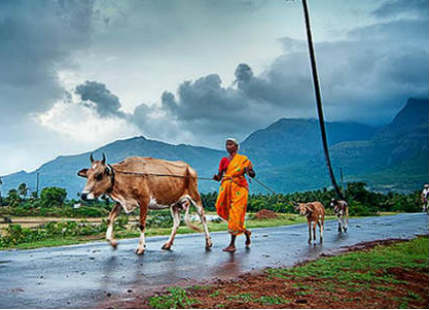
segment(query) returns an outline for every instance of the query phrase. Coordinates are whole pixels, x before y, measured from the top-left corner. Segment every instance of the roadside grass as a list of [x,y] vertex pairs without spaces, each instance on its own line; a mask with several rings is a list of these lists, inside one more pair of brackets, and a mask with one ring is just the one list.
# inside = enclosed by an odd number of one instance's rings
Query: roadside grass
[[[106,234],[101,234],[86,236],[71,236],[54,238],[28,243],[22,243],[9,247],[4,247],[0,246],[0,250],[17,249],[32,249],[36,248],[80,244],[98,240],[104,240]],[[304,223],[306,222],[306,218],[293,213],[277,213],[277,218],[271,219],[254,219],[254,213],[248,213],[249,218],[246,222],[246,227],[250,229],[283,226]],[[115,238],[118,239],[136,238],[140,236],[140,232],[135,226],[135,218],[131,215],[129,218],[130,223],[125,230],[119,230],[115,231]],[[28,223],[36,223],[34,222],[46,223],[50,221],[66,221],[70,220],[75,221],[88,219],[78,219],[43,217],[21,217],[17,218],[11,217],[15,221],[24,220]],[[162,236],[171,234],[171,227],[151,227],[146,229],[146,236]],[[227,231],[227,223],[223,222],[208,222],[208,227],[210,232]],[[182,222],[177,232],[179,234],[185,234],[194,233],[196,232],[189,228]],[[104,218],[88,218],[89,223],[101,223]],[[393,215],[398,213],[392,212],[383,212],[378,215]],[[324,220],[331,220],[337,217],[328,214]],[[215,215],[217,212],[206,212],[207,215]],[[157,217],[156,213],[153,213],[148,216]],[[357,216],[350,218],[359,218]],[[33,226],[35,224],[28,224]]]
[[291,302],[292,301],[278,296],[262,296],[254,300],[258,303],[260,303],[264,305],[277,305],[286,304]]
[[[192,308],[254,308],[405,308],[425,308],[429,302],[429,261],[429,240],[427,236],[405,242],[400,242],[389,245],[378,245],[373,248],[350,252],[336,256],[326,257],[290,268],[267,268],[263,274],[255,275],[250,274],[237,281],[228,281],[218,284],[189,287],[181,290],[182,300],[193,301],[186,304],[182,303],[179,307]],[[172,287],[166,295],[156,296],[157,300],[163,296],[173,300],[178,299],[171,294]],[[149,307],[155,306],[151,301],[153,297],[149,297]],[[179,303],[167,304],[173,307]],[[147,307],[147,301],[142,306]]]
[[166,290],[170,293],[163,295],[150,297],[149,304],[152,308],[157,309],[185,308],[189,308],[190,307],[197,302],[195,299],[192,299],[187,296],[186,292],[183,288],[177,287],[171,287]]
[[[0,247],[0,250],[15,249],[32,249],[36,248],[66,245],[79,244],[97,240],[103,240],[105,236],[103,232],[102,234],[87,236],[77,236],[61,237],[32,242],[33,243],[23,243],[15,245],[12,247]],[[257,228],[271,227],[297,224],[306,222],[305,217],[290,213],[279,213],[276,219],[250,219],[246,220],[246,227],[250,229]],[[119,239],[133,238],[137,238],[140,234],[139,230],[131,225],[130,224],[126,230],[119,230],[114,232],[115,238]],[[158,236],[169,235],[171,232],[171,227],[151,227],[146,229],[146,236]],[[223,231],[227,231],[227,223],[223,222],[208,222],[208,227],[210,232]],[[196,232],[189,228],[182,222],[177,232],[179,234],[185,234],[194,233]],[[326,220],[333,219],[336,217],[327,215]],[[248,217],[252,218],[254,214],[252,213],[248,213]],[[94,221],[101,222],[101,219],[91,219]],[[207,214],[215,215],[215,212],[207,212]]]
[[252,301],[253,297],[252,294],[248,293],[240,293],[240,294],[228,296],[227,298],[230,300],[237,300],[241,302],[248,303],[251,301]]
[[286,268],[270,269],[266,271],[269,275],[288,279],[292,279],[306,277],[316,277],[319,279],[327,279],[334,278],[338,281],[346,284],[359,282],[361,284],[382,283],[400,284],[405,282],[401,280],[398,280],[391,276],[389,269],[393,268],[414,269],[428,268],[428,257],[429,253],[428,238],[420,238],[409,242],[401,243],[386,247],[377,247],[371,251],[365,252],[357,251],[338,256],[323,258],[307,264],[290,269]]

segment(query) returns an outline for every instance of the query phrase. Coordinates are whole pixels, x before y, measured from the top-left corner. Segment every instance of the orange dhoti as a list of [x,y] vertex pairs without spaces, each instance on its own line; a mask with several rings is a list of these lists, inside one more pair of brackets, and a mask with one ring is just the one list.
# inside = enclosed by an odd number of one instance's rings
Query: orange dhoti
[[245,232],[245,215],[247,207],[248,193],[248,185],[244,174],[245,168],[251,168],[252,164],[245,155],[236,154],[229,164],[224,176],[223,176],[216,203],[217,214],[222,218],[228,222],[228,231],[235,236]]

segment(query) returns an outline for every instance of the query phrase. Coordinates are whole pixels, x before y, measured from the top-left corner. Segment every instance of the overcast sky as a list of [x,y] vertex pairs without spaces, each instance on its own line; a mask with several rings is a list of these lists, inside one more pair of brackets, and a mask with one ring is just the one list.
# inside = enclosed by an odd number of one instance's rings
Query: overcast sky
[[[263,128],[280,118],[316,117],[301,2],[281,0],[180,0],[139,0],[113,1],[58,0],[12,1],[1,0],[0,8],[0,175],[24,169],[29,171],[58,156],[86,152],[112,141],[139,135],[171,143],[185,143],[221,148],[227,135],[242,140],[253,130]],[[375,125],[389,122],[410,96],[428,96],[428,0],[308,0],[327,120],[334,121],[352,120]]]

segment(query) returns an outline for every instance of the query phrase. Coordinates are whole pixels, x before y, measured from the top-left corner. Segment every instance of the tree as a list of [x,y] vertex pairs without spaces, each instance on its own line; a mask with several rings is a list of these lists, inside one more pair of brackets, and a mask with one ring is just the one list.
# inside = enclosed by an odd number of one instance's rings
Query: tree
[[62,188],[54,187],[46,187],[41,191],[40,200],[41,198],[41,203],[43,207],[47,207],[62,206],[66,198],[67,194],[66,190]]
[[6,199],[8,204],[11,206],[17,206],[20,202],[21,200],[19,195],[16,189],[11,189],[10,191],[9,189],[8,195]]
[[18,192],[21,197],[24,198],[26,197],[28,192],[28,188],[26,184],[25,183],[21,183],[18,187]]

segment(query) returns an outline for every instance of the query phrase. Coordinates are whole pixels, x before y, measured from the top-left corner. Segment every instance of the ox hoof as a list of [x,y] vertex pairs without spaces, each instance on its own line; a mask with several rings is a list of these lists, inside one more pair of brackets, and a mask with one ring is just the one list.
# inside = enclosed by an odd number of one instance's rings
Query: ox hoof
[[143,249],[137,248],[136,253],[138,255],[143,255],[145,250],[143,247]]
[[313,240],[309,239],[308,241],[308,245],[309,244],[313,243],[311,241]]
[[112,247],[112,248],[116,250],[118,245],[118,242],[116,240],[113,240],[109,241],[109,242]]
[[205,246],[206,250],[209,250],[213,245],[212,241],[208,241],[207,243],[206,241],[206,248]]
[[347,232],[347,228],[345,226],[344,230],[345,234]]
[[170,250],[172,245],[169,243],[165,243],[162,247],[163,250]]

